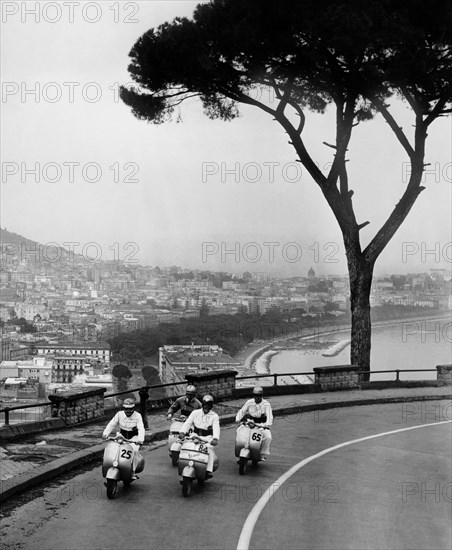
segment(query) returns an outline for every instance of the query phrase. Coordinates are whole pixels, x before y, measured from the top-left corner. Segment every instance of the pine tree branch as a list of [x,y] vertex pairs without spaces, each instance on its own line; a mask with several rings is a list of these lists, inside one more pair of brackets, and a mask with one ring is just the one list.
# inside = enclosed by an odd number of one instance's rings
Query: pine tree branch
[[380,113],[381,113],[403,147],[411,159],[414,157],[415,153],[414,149],[410,144],[401,127],[398,126],[395,120],[381,100],[377,98],[370,99]]

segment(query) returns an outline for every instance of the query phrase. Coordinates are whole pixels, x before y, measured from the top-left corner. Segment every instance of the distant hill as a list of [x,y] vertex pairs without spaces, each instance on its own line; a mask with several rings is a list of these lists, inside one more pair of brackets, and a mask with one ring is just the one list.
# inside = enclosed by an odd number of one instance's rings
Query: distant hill
[[36,247],[39,243],[26,238],[18,234],[9,231],[0,227],[0,242],[2,246],[11,243],[16,243],[20,245],[23,243],[25,247],[32,249],[32,247]]
[[44,245],[15,233],[7,230],[0,227],[0,245],[2,252],[14,254],[13,253],[21,254],[20,253],[31,256],[35,250],[36,251],[36,255],[39,259],[38,261],[51,261],[56,257],[63,260],[83,258],[83,255],[72,253],[72,257],[68,250],[60,246],[56,246],[49,243]]

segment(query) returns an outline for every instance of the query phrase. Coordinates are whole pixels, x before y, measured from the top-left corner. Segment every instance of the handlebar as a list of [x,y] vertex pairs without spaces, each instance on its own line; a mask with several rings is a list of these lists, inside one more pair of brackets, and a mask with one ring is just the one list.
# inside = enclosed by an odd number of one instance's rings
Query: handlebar
[[123,442],[135,444],[140,446],[144,444],[143,443],[130,440],[121,435],[117,435],[113,437],[111,436],[106,437],[108,438],[102,438],[103,441],[117,441],[115,442],[123,441]]
[[195,433],[190,433],[192,434],[179,434],[179,438],[183,441],[184,440],[190,440],[194,442],[194,443],[198,443],[197,442],[210,444],[210,441],[209,441],[202,436],[199,435]]
[[247,420],[242,420],[241,423],[246,426],[247,426],[252,429],[254,428],[265,429],[270,429],[269,427],[260,425],[249,419],[245,419]]
[[199,441],[199,436],[196,434],[190,434],[179,433],[179,439],[183,440],[187,439],[191,439],[193,440],[198,439]]

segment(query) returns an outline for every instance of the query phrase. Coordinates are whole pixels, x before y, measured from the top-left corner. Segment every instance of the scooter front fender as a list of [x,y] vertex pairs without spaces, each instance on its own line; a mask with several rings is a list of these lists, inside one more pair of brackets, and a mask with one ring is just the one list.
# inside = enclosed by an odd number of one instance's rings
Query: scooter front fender
[[180,451],[182,444],[179,440],[178,442],[176,442],[172,443],[171,448],[170,446],[170,451],[173,452],[173,451],[178,452]]
[[239,457],[243,457],[249,459],[251,458],[251,452],[249,448],[242,448],[240,452]]
[[181,475],[183,476],[181,477],[188,477],[194,479],[196,479],[196,471],[194,467],[192,466],[185,466],[183,470]]
[[120,473],[118,468],[114,467],[110,467],[107,472],[106,476],[104,476],[108,479],[113,479],[117,481],[121,480],[120,479]]

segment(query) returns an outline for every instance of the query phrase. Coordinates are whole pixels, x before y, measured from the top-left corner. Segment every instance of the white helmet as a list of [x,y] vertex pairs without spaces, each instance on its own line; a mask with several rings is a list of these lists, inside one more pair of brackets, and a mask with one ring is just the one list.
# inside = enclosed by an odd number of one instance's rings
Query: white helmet
[[212,396],[207,394],[203,397],[202,402],[203,408],[204,406],[210,410],[213,408],[214,400]]

